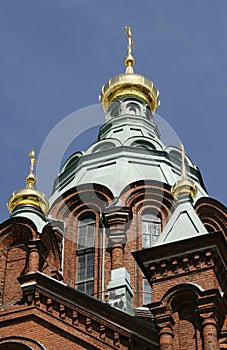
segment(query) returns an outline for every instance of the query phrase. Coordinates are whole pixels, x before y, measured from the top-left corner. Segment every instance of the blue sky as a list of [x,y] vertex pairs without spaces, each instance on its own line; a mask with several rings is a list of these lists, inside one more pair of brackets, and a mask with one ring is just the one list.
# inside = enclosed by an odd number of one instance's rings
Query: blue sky
[[124,30],[125,25],[131,25],[136,46],[134,52],[136,60],[135,71],[144,75],[154,81],[160,92],[161,104],[157,112],[173,127],[185,145],[186,152],[200,169],[209,194],[225,204],[227,203],[227,193],[225,189],[227,168],[226,155],[227,100],[227,2],[223,0],[162,0],[118,1],[111,2],[99,0],[0,0],[0,116],[1,120],[0,137],[1,180],[0,185],[0,220],[8,218],[6,203],[13,190],[24,188],[24,180],[29,167],[28,151],[34,147],[38,154],[49,132],[66,116],[78,109],[98,103],[98,97],[102,86],[111,77],[124,71],[123,59],[126,54],[127,41]]

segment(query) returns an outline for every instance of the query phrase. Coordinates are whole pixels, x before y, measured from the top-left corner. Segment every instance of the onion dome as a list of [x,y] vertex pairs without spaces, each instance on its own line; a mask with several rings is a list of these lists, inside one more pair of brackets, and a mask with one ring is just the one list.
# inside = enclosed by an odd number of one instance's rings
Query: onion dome
[[47,214],[49,207],[49,203],[47,198],[44,193],[41,192],[35,189],[36,177],[34,173],[34,167],[36,163],[35,154],[34,150],[32,150],[29,154],[31,160],[30,171],[26,178],[26,187],[23,189],[13,192],[8,202],[8,208],[11,214],[17,208],[20,206],[33,206],[39,209],[44,215]]
[[131,31],[130,27],[126,27],[126,32],[128,36],[128,54],[124,61],[126,68],[125,74],[121,74],[111,78],[107,83],[107,84],[102,87],[102,91],[100,97],[100,101],[102,105],[105,113],[108,109],[110,104],[115,101],[125,97],[134,97],[140,99],[148,105],[153,113],[155,112],[160,103],[159,96],[159,92],[152,81],[139,74],[135,74],[133,68],[135,60],[131,53],[131,48],[134,47],[134,43],[132,39]]
[[185,162],[185,153],[183,143],[180,144],[180,145],[182,156],[181,173],[181,177],[174,185],[171,190],[175,199],[178,200],[180,196],[181,195],[186,194],[190,194],[192,198],[196,198],[195,197],[197,193],[197,188],[195,183],[187,178]]

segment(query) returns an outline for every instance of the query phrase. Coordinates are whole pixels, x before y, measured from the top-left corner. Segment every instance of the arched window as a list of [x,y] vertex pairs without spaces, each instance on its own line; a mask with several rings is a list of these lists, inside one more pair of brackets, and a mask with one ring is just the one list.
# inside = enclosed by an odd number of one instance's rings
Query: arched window
[[150,151],[151,150],[155,150],[156,148],[152,143],[145,140],[137,140],[135,141],[130,145],[137,148],[139,148]]
[[114,148],[116,147],[115,143],[106,141],[105,142],[99,143],[92,151],[92,153],[99,152]]
[[[142,248],[148,248],[153,246],[159,237],[161,232],[161,220],[159,216],[155,212],[150,209],[147,209],[143,211],[142,216]],[[146,305],[152,302],[152,289],[147,279],[143,276],[143,305]]]
[[81,291],[85,292],[90,295],[94,295],[94,259],[95,235],[96,230],[95,221],[95,214],[88,212],[90,213],[86,213],[86,216],[81,216],[78,221],[77,247],[77,252],[76,250],[77,255],[76,276],[76,288]]
[[140,115],[140,108],[139,104],[135,103],[131,103],[133,102],[129,103],[128,103],[126,107],[126,112],[130,114],[131,115]]
[[142,247],[145,248],[152,247],[155,243],[160,235],[161,231],[161,219],[157,216],[152,213],[146,212],[145,211],[142,215]]

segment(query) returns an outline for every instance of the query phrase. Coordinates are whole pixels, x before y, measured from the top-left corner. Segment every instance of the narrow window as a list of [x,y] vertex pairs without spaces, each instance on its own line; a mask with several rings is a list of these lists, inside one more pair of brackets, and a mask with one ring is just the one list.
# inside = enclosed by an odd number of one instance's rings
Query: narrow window
[[[153,246],[159,237],[161,232],[161,220],[158,215],[151,210],[147,208],[142,214],[142,247],[144,248],[148,248]],[[143,275],[143,305],[146,305],[152,302],[152,289],[149,283],[145,277]]]
[[143,279],[143,305],[146,305],[152,302],[152,289],[148,281],[144,276]]
[[93,213],[91,217],[80,218],[78,221],[77,249],[77,258],[76,281],[76,287],[77,289],[86,293],[90,295],[94,295],[94,257],[95,235],[95,218]]
[[152,214],[143,214],[142,217],[142,247],[145,248],[152,247],[157,240],[160,234],[161,230],[161,222],[160,218]]

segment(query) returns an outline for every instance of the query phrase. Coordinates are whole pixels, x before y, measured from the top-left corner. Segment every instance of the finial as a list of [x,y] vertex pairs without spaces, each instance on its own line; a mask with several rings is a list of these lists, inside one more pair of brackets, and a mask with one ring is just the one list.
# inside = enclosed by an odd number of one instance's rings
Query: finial
[[37,163],[37,162],[35,158],[35,153],[34,148],[33,150],[29,152],[30,162],[30,173],[31,175],[34,171],[34,167]]
[[35,153],[34,148],[33,150],[29,152],[30,162],[29,174],[27,175],[26,180],[26,186],[24,189],[15,191],[11,196],[9,199],[8,204],[8,208],[11,213],[15,211],[17,207],[24,206],[32,206],[38,208],[44,215],[47,214],[49,206],[48,200],[45,195],[45,194],[37,190],[34,186],[36,182],[36,177],[34,173],[34,168],[37,163],[36,159],[35,158]]
[[194,182],[188,179],[187,177],[185,160],[186,160],[185,152],[183,143],[181,142],[180,141],[181,157],[181,175],[180,180],[177,181],[174,185],[171,190],[175,198],[178,200],[180,195],[185,194],[190,194],[192,198],[196,198],[195,197],[197,193],[197,188]]
[[131,27],[127,26],[125,28],[127,36],[128,36],[128,44],[127,51],[128,49],[128,54],[124,61],[126,66],[126,73],[131,74],[129,73],[134,73],[133,66],[135,62],[135,60],[131,53],[132,50],[135,46],[134,42],[132,38]]
[[131,55],[131,48],[134,48],[135,46],[134,42],[132,38],[131,27],[127,26],[125,28],[128,38],[128,55]]
[[181,156],[181,178],[182,180],[186,180],[187,178],[186,169],[185,160],[186,156],[185,158],[185,153],[184,146],[182,142],[180,142]]
[[34,189],[34,186],[36,182],[36,177],[34,173],[34,168],[37,163],[36,159],[35,158],[35,152],[33,148],[29,153],[30,161],[30,171],[26,178],[26,184],[27,182],[26,188]]

